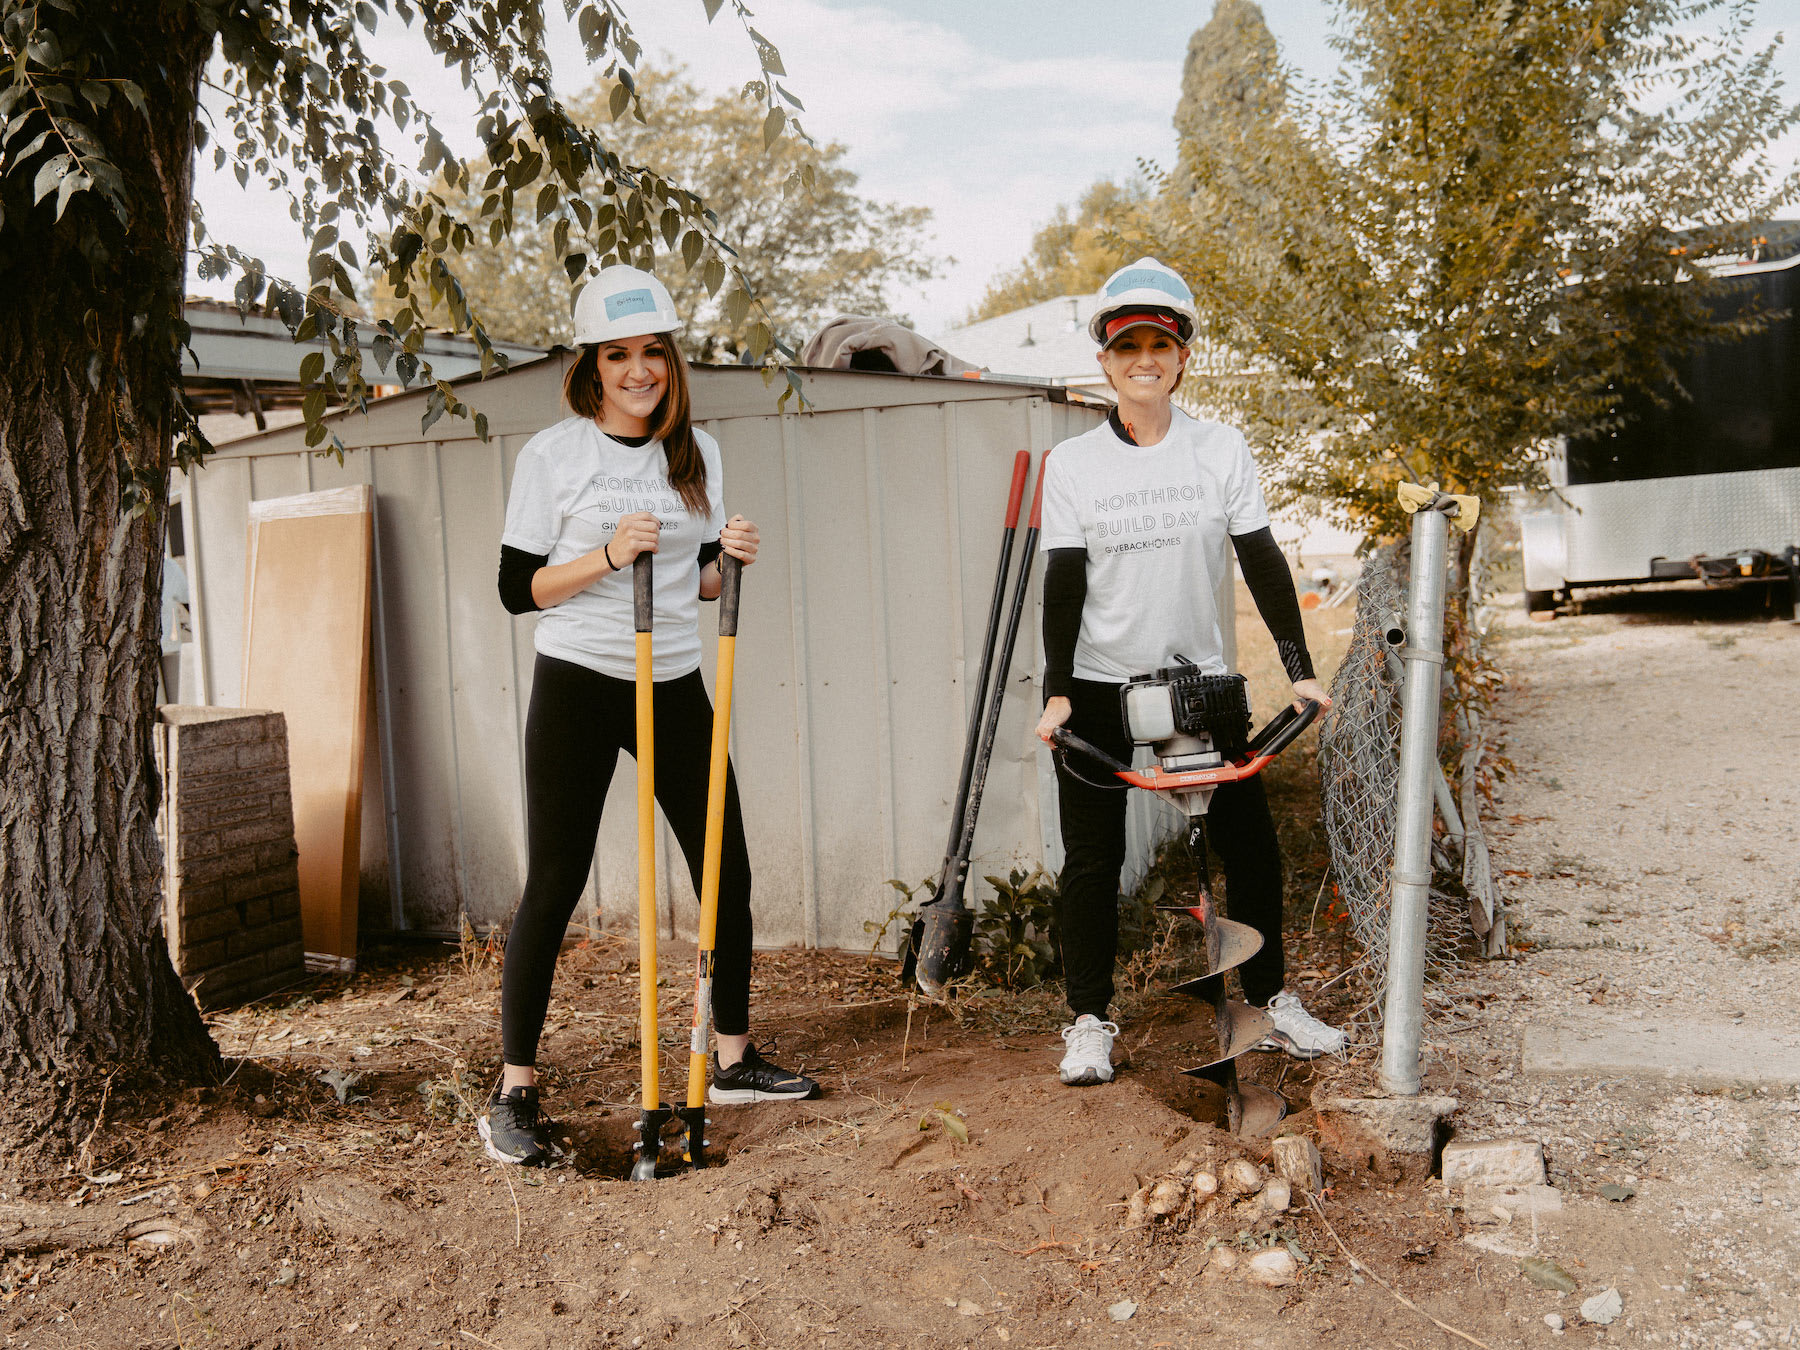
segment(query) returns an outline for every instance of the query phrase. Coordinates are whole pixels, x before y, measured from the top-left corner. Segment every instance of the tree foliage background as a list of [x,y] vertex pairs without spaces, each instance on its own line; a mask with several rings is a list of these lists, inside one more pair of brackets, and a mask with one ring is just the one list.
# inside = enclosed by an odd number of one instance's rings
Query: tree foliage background
[[[204,276],[234,278],[239,305],[264,307],[300,338],[325,338],[330,350],[300,361],[309,444],[330,448],[327,402],[363,406],[375,381],[427,388],[422,424],[469,409],[420,355],[427,316],[447,315],[495,366],[486,322],[465,281],[469,247],[555,217],[549,255],[571,289],[608,261],[651,265],[666,251],[722,301],[747,348],[759,359],[777,349],[773,325],[706,202],[675,175],[639,160],[618,127],[636,108],[638,45],[616,0],[563,0],[590,69],[610,81],[603,121],[575,111],[558,96],[540,0],[0,0],[0,334],[0,840],[0,1078],[0,1156],[16,1165],[24,1147],[70,1146],[115,1069],[205,1075],[218,1055],[162,944],[150,728],[154,722],[163,518],[171,462],[194,464],[208,450],[180,390],[189,248]],[[306,277],[272,278],[253,250],[213,238],[191,201],[196,154],[284,193],[310,245]],[[474,106],[479,155],[462,159],[404,81],[369,55],[369,33],[404,25],[419,55],[457,72]],[[710,18],[728,12],[756,69],[744,92],[765,145],[803,136],[779,54],[757,31],[743,0],[699,0]],[[378,270],[394,305],[368,329],[351,320],[355,274]],[[810,155],[786,157],[790,194],[815,185]]]
[[1237,378],[1193,377],[1186,394],[1241,421],[1275,461],[1283,495],[1325,504],[1333,514],[1381,531],[1401,528],[1392,485],[1402,476],[1493,499],[1500,488],[1539,482],[1542,450],[1555,437],[1606,427],[1625,387],[1654,387],[1671,378],[1670,352],[1739,334],[1757,319],[1717,320],[1699,303],[1708,263],[1740,255],[1755,225],[1795,202],[1800,179],[1770,162],[1767,147],[1800,119],[1772,70],[1773,48],[1749,49],[1753,6],[1733,0],[1342,0],[1342,74],[1328,92],[1306,95],[1280,60],[1250,0],[1223,0],[1191,51],[1178,128],[1180,158],[1140,239],[1190,279],[1213,337],[1243,357]]
[[[826,319],[839,312],[893,315],[893,288],[930,280],[941,268],[923,240],[930,209],[871,201],[856,193],[857,176],[843,165],[846,147],[836,142],[814,147],[787,136],[765,144],[763,111],[734,94],[707,96],[679,69],[642,66],[635,75],[641,117],[623,116],[610,126],[610,144],[627,162],[649,164],[695,191],[717,218],[712,229],[734,251],[733,260],[778,336],[795,348]],[[515,341],[545,345],[568,342],[572,331],[557,239],[572,226],[567,204],[540,218],[519,222],[511,233],[478,235],[463,253],[468,301],[493,331]],[[730,361],[749,348],[752,315],[710,292],[703,268],[685,268],[677,256],[658,269],[686,323],[681,339],[691,358]],[[570,102],[571,114],[592,124],[605,122],[618,82],[601,80]],[[483,217],[478,165],[466,190],[445,186],[445,196],[466,219]],[[810,186],[799,185],[801,170],[810,172]],[[378,286],[376,311],[386,309]]]

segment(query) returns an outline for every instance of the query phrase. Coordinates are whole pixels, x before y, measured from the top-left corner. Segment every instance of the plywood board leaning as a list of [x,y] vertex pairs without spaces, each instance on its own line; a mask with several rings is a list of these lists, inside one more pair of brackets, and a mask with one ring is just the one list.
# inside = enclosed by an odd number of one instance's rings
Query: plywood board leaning
[[280,710],[287,720],[303,934],[309,967],[355,969],[364,753],[368,710],[374,494],[367,484],[342,488],[254,502],[249,507],[242,701],[246,706]]

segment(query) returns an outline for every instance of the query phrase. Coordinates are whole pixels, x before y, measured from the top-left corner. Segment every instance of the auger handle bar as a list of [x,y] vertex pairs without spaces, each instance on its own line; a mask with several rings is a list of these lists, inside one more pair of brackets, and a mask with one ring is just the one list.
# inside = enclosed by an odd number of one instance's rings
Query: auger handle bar
[[1127,785],[1151,791],[1179,790],[1239,781],[1255,776],[1278,754],[1290,745],[1317,718],[1322,706],[1315,700],[1305,700],[1298,711],[1290,704],[1253,736],[1242,758],[1213,767],[1168,773],[1155,766],[1138,769],[1123,763],[1064,727],[1052,730],[1052,742],[1066,750],[1078,751],[1105,766]]

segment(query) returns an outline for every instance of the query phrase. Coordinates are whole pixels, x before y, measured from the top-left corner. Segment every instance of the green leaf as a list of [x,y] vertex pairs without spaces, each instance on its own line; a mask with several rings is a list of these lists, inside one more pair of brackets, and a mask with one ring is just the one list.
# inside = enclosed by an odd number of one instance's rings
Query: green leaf
[[61,154],[52,158],[39,168],[34,180],[34,203],[41,203],[60,183],[72,164],[72,157],[67,154]]
[[787,121],[787,115],[784,109],[777,107],[770,109],[763,122],[763,142],[765,150],[771,147],[780,136]]
[[694,268],[704,249],[704,238],[698,231],[690,230],[682,237],[681,250],[685,266],[690,271]]
[[615,84],[609,96],[609,108],[611,119],[615,121],[622,115],[630,101],[630,94],[623,82]]
[[965,1144],[969,1143],[969,1134],[966,1124],[951,1111],[941,1108],[935,1108],[934,1114],[948,1132],[959,1141]]
[[713,21],[723,4],[723,0],[703,0],[707,20],[709,24]]
[[486,443],[489,439],[489,425],[487,416],[483,413],[474,414],[473,423],[475,432],[479,440]]
[[314,350],[304,355],[299,368],[299,377],[301,385],[309,385],[317,382],[323,373],[324,365],[324,355],[322,351]]

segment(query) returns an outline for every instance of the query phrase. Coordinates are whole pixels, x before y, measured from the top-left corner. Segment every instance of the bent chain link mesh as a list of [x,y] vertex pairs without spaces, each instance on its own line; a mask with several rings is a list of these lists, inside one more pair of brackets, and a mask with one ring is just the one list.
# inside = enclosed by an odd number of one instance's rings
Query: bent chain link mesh
[[[1361,574],[1352,640],[1330,688],[1334,711],[1321,725],[1319,751],[1324,823],[1335,886],[1363,955],[1358,965],[1373,1000],[1355,1018],[1368,1028],[1379,1024],[1385,991],[1391,868],[1393,860],[1401,726],[1401,681],[1384,634],[1394,616],[1405,616],[1407,599],[1406,550],[1392,544],[1370,555]],[[1433,888],[1426,957],[1429,974],[1454,962],[1455,904]]]

